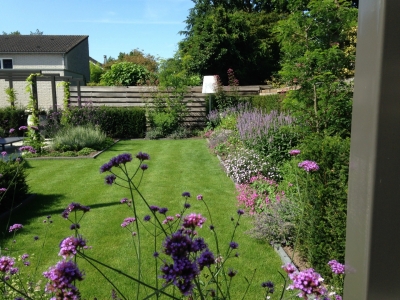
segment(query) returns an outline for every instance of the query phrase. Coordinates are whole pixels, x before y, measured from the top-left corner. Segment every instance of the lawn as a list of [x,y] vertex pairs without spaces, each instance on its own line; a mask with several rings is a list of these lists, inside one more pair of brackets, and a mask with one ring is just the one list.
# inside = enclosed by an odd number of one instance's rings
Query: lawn
[[[43,271],[61,259],[58,255],[60,241],[66,237],[72,235],[69,222],[61,218],[61,213],[70,202],[78,202],[91,208],[80,223],[80,232],[87,240],[87,244],[92,247],[86,254],[134,276],[136,268],[129,268],[136,265],[130,232],[121,227],[122,220],[133,215],[126,205],[120,204],[120,198],[129,197],[127,190],[115,185],[109,186],[104,183],[105,174],[100,174],[99,168],[111,158],[119,154],[127,152],[135,154],[141,151],[150,154],[149,169],[145,171],[140,190],[150,204],[168,208],[172,216],[182,210],[184,200],[181,194],[186,191],[191,193],[189,212],[201,213],[208,219],[198,232],[210,246],[211,252],[216,248],[209,229],[211,223],[204,205],[201,201],[196,200],[196,195],[202,194],[212,213],[213,223],[218,234],[220,247],[224,250],[228,247],[233,229],[232,217],[236,220],[238,210],[234,183],[223,172],[216,157],[209,153],[205,139],[189,139],[185,140],[141,140],[121,141],[95,159],[28,160],[28,181],[31,192],[37,196],[29,205],[13,214],[9,223],[5,220],[1,221],[1,246],[14,249],[13,256],[20,255],[24,253],[35,254],[31,261],[30,272],[34,273],[38,261],[40,261],[35,278],[39,280]],[[278,273],[281,265],[280,259],[268,244],[250,238],[245,232],[251,228],[251,217],[243,215],[234,239],[239,245],[238,251],[239,257],[230,259],[226,266],[238,271],[232,282],[232,300],[241,298],[246,286],[245,276],[250,279],[256,269],[252,284],[246,299],[264,299],[263,290],[260,285],[264,281],[271,280],[277,283],[283,283]],[[110,299],[112,287],[87,263],[78,259],[78,266],[85,271],[85,279],[77,284],[82,293],[83,299]],[[105,271],[123,293],[130,299],[134,298],[136,285],[120,277],[116,274]],[[154,250],[153,244],[149,243],[144,253],[145,275],[151,283],[154,278],[155,271],[153,254]],[[15,237],[16,243],[7,229],[7,224],[21,223],[25,226]],[[138,203],[138,215],[143,216],[148,213],[143,204]],[[49,214],[53,223],[43,222]],[[39,236],[39,240],[34,241],[34,236]],[[131,166],[137,166],[135,159]]]

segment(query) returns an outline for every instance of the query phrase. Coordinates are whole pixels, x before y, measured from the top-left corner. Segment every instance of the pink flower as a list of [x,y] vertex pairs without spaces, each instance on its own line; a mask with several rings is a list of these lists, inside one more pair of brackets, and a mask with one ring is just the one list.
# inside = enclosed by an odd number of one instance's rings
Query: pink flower
[[130,224],[134,222],[136,219],[133,217],[127,217],[129,218],[125,218],[123,224],[122,222],[121,227],[126,227]]
[[306,160],[304,161],[299,163],[298,166],[308,172],[312,171],[316,171],[319,170],[319,167],[317,163],[313,161]]
[[189,215],[184,217],[183,222],[183,227],[188,228],[194,228],[197,226],[201,228],[202,228],[202,226],[206,220],[201,214],[197,214],[193,213]]
[[300,154],[302,152],[300,150],[296,149],[292,150],[290,150],[289,153],[291,156],[296,156]]
[[11,226],[10,225],[9,232],[17,231],[18,229],[22,229],[23,227],[23,225],[21,224],[15,224]]

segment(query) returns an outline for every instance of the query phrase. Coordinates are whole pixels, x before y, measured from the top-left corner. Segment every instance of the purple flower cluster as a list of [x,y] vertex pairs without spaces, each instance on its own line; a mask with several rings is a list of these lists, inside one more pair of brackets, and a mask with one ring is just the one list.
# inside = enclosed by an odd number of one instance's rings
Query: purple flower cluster
[[17,231],[18,229],[22,229],[23,227],[23,225],[21,224],[15,224],[11,226],[10,225],[9,232]]
[[186,228],[190,228],[194,229],[196,226],[202,228],[202,226],[206,220],[206,218],[205,218],[200,214],[191,213],[190,215],[184,217],[182,226]]
[[0,188],[0,193],[6,192],[8,190],[5,188]]
[[19,148],[19,151],[27,151],[34,154],[35,152],[36,154],[36,150],[31,146],[23,146]]
[[10,134],[14,132],[16,130],[13,128],[12,127],[9,131]]
[[111,170],[114,167],[118,167],[122,164],[126,164],[128,162],[132,161],[132,155],[128,153],[124,153],[112,158],[111,158],[109,162],[105,164],[100,167],[100,173],[106,172]]
[[[202,238],[195,238],[191,230],[187,230],[181,229],[166,238],[163,244],[164,249],[164,253],[171,257],[174,263],[168,264],[166,261],[161,268],[163,275],[161,276],[168,283],[172,282],[181,292],[185,296],[190,295],[194,286],[193,281],[204,267],[208,267],[215,263],[215,259],[213,254],[207,247],[207,245]],[[198,256],[197,260],[195,257],[196,253]]]
[[137,157],[140,161],[149,160],[150,160],[150,158],[149,154],[140,152],[136,155],[136,159]]
[[60,249],[59,256],[61,256],[65,259],[71,256],[71,257],[76,255],[77,251],[82,248],[83,249],[87,249],[86,240],[84,240],[80,235],[76,238],[73,236],[64,239],[60,244]]
[[109,185],[112,185],[116,179],[116,176],[113,174],[109,175],[108,174],[105,178],[105,183]]
[[316,171],[319,170],[319,167],[317,163],[313,161],[306,160],[304,161],[299,163],[298,166],[299,167],[303,169],[308,172],[312,171]]
[[137,220],[133,217],[128,217],[127,219],[126,217],[121,225],[121,227],[125,227],[124,228],[128,226],[130,224],[136,221]]
[[332,272],[336,274],[344,274],[345,272],[345,265],[342,264],[335,260],[332,260],[328,262],[328,264],[331,268]]
[[19,270],[17,270],[19,269],[14,267],[15,262],[14,258],[7,256],[4,256],[0,257],[0,272],[6,274],[12,275],[16,274]]
[[19,129],[21,131],[26,130],[29,128],[26,126],[20,126]]
[[68,219],[69,215],[72,211],[76,211],[80,210],[84,212],[83,213],[90,211],[90,207],[82,205],[78,203],[72,202],[67,207],[63,212],[62,214],[61,214],[64,219]]
[[56,265],[49,268],[49,270],[43,273],[43,276],[49,279],[50,281],[46,286],[45,291],[48,293],[53,293],[57,296],[53,299],[80,299],[80,295],[79,290],[75,287],[73,283],[77,280],[79,281],[83,280],[83,275],[74,262],[70,261],[59,261]]
[[302,152],[300,150],[294,149],[295,150],[290,150],[289,153],[291,156],[296,156],[300,154]]
[[298,297],[308,299],[308,295],[312,295],[315,296],[315,299],[325,299],[319,297],[326,295],[327,289],[322,285],[323,279],[319,273],[315,272],[314,269],[310,268],[300,272],[296,272],[294,266],[289,264],[282,267],[285,270],[292,282],[288,287],[288,289],[293,289],[299,290]]

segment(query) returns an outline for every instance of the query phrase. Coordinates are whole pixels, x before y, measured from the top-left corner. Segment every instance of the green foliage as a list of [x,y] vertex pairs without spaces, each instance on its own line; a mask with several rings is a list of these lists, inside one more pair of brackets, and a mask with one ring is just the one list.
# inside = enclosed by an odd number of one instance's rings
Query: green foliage
[[101,77],[104,73],[104,71],[102,67],[98,64],[89,63],[90,71],[90,82],[93,83],[100,83]]
[[195,1],[195,5],[190,11],[186,21],[186,30],[180,33],[186,37],[179,43],[179,50],[182,57],[184,68],[190,72],[204,75],[217,74],[222,75],[222,82],[226,83],[228,78],[224,75],[227,68],[237,69],[237,74],[243,84],[256,84],[263,83],[273,72],[277,70],[279,58],[279,52],[271,31],[272,27],[280,17],[279,13],[274,11],[266,12],[260,9],[256,9],[256,5],[250,5],[251,8],[228,1]]
[[101,130],[111,137],[116,138],[143,138],[146,130],[146,119],[145,110],[141,108],[131,107],[133,108],[101,107],[85,106],[80,108],[76,107],[71,108],[68,120],[68,124],[74,126],[84,126],[88,124],[95,126],[99,126]]
[[293,246],[296,234],[296,229],[294,221],[298,218],[299,208],[297,203],[283,196],[279,201],[272,201],[266,206],[262,212],[255,214],[253,221],[253,228],[247,232],[254,238],[268,241],[269,244],[276,244],[280,245]]
[[84,148],[90,148],[94,149],[99,150],[103,149],[107,137],[106,134],[99,129],[94,127],[88,126],[80,126],[76,127],[66,127],[59,131],[53,139],[50,146],[53,150],[60,151],[58,150],[67,151],[78,151]]
[[280,112],[283,110],[282,107],[282,102],[285,97],[285,94],[273,94],[269,95],[257,95],[249,97],[244,98],[241,102],[245,102],[249,103],[252,107],[256,109],[260,109],[266,113],[270,113],[271,111],[275,111]]
[[137,85],[138,81],[145,81],[149,78],[150,72],[143,66],[128,62],[122,62],[118,63],[112,65],[110,70],[104,73],[101,77],[101,84],[108,86],[133,86]]
[[176,52],[173,58],[168,59],[164,60],[161,60],[160,65],[158,76],[159,82],[160,87],[169,87],[182,88],[188,86],[196,86],[201,85],[202,80],[198,74],[192,74],[185,70],[179,52]]
[[295,116],[306,125],[311,132],[320,132],[324,130],[331,135],[339,134],[344,137],[350,136],[350,130],[352,86],[344,81],[354,68],[354,61],[355,51],[348,51],[349,45],[353,44],[352,34],[357,23],[357,9],[349,7],[349,1],[319,0],[310,0],[306,10],[302,8],[294,11],[286,18],[278,22],[275,31],[281,46],[282,57],[280,75],[283,82],[290,85],[295,83],[302,88],[289,92],[284,102],[284,106],[292,111]]
[[14,208],[27,198],[27,194],[29,189],[26,180],[27,175],[23,163],[16,161],[8,161],[0,160],[0,174],[3,174],[0,178],[0,187],[8,190],[0,194],[0,215],[10,209]]
[[159,129],[163,137],[173,132],[179,125],[178,121],[174,114],[165,112],[155,112],[155,113],[151,115],[150,123],[150,127]]
[[157,72],[159,63],[158,62],[158,58],[154,56],[149,54],[146,54],[142,51],[137,48],[135,49],[134,49],[128,53],[120,52],[117,59],[108,59],[106,65],[104,66],[107,70],[111,68],[112,65],[117,63],[124,62],[134,63],[134,64],[142,66],[148,70],[149,72],[153,73]]
[[27,116],[24,110],[22,109],[14,109],[10,107],[5,107],[7,108],[0,108],[0,136],[2,137],[6,137],[10,136],[10,134],[9,130],[13,127],[15,129],[14,136],[20,126],[26,126],[27,120]]
[[[285,179],[279,186],[286,191],[286,196],[297,201],[299,205],[304,207],[303,223],[299,235],[299,244],[301,252],[312,266],[325,277],[331,276],[331,272],[325,263],[333,258],[344,262],[347,201],[347,188],[349,165],[350,138],[342,138],[338,136],[326,136],[314,134],[307,137],[299,147],[301,151],[300,158],[304,160],[311,160],[316,161],[320,168],[318,171],[310,173],[298,168],[298,159],[287,162],[280,170],[285,174]],[[297,180],[301,193],[301,199],[293,189],[293,185],[290,189],[291,184],[296,184]]]
[[15,89],[9,87],[5,89],[5,92],[8,97],[7,102],[9,102],[12,108],[15,108],[15,105],[17,101],[17,96],[16,98],[17,93],[16,93]]

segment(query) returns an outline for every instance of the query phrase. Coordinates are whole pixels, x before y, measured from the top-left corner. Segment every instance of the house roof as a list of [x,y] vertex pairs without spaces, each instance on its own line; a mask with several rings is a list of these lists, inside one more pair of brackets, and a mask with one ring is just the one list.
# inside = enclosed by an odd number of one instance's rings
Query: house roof
[[0,35],[0,53],[67,53],[80,43],[89,37],[85,35]]

